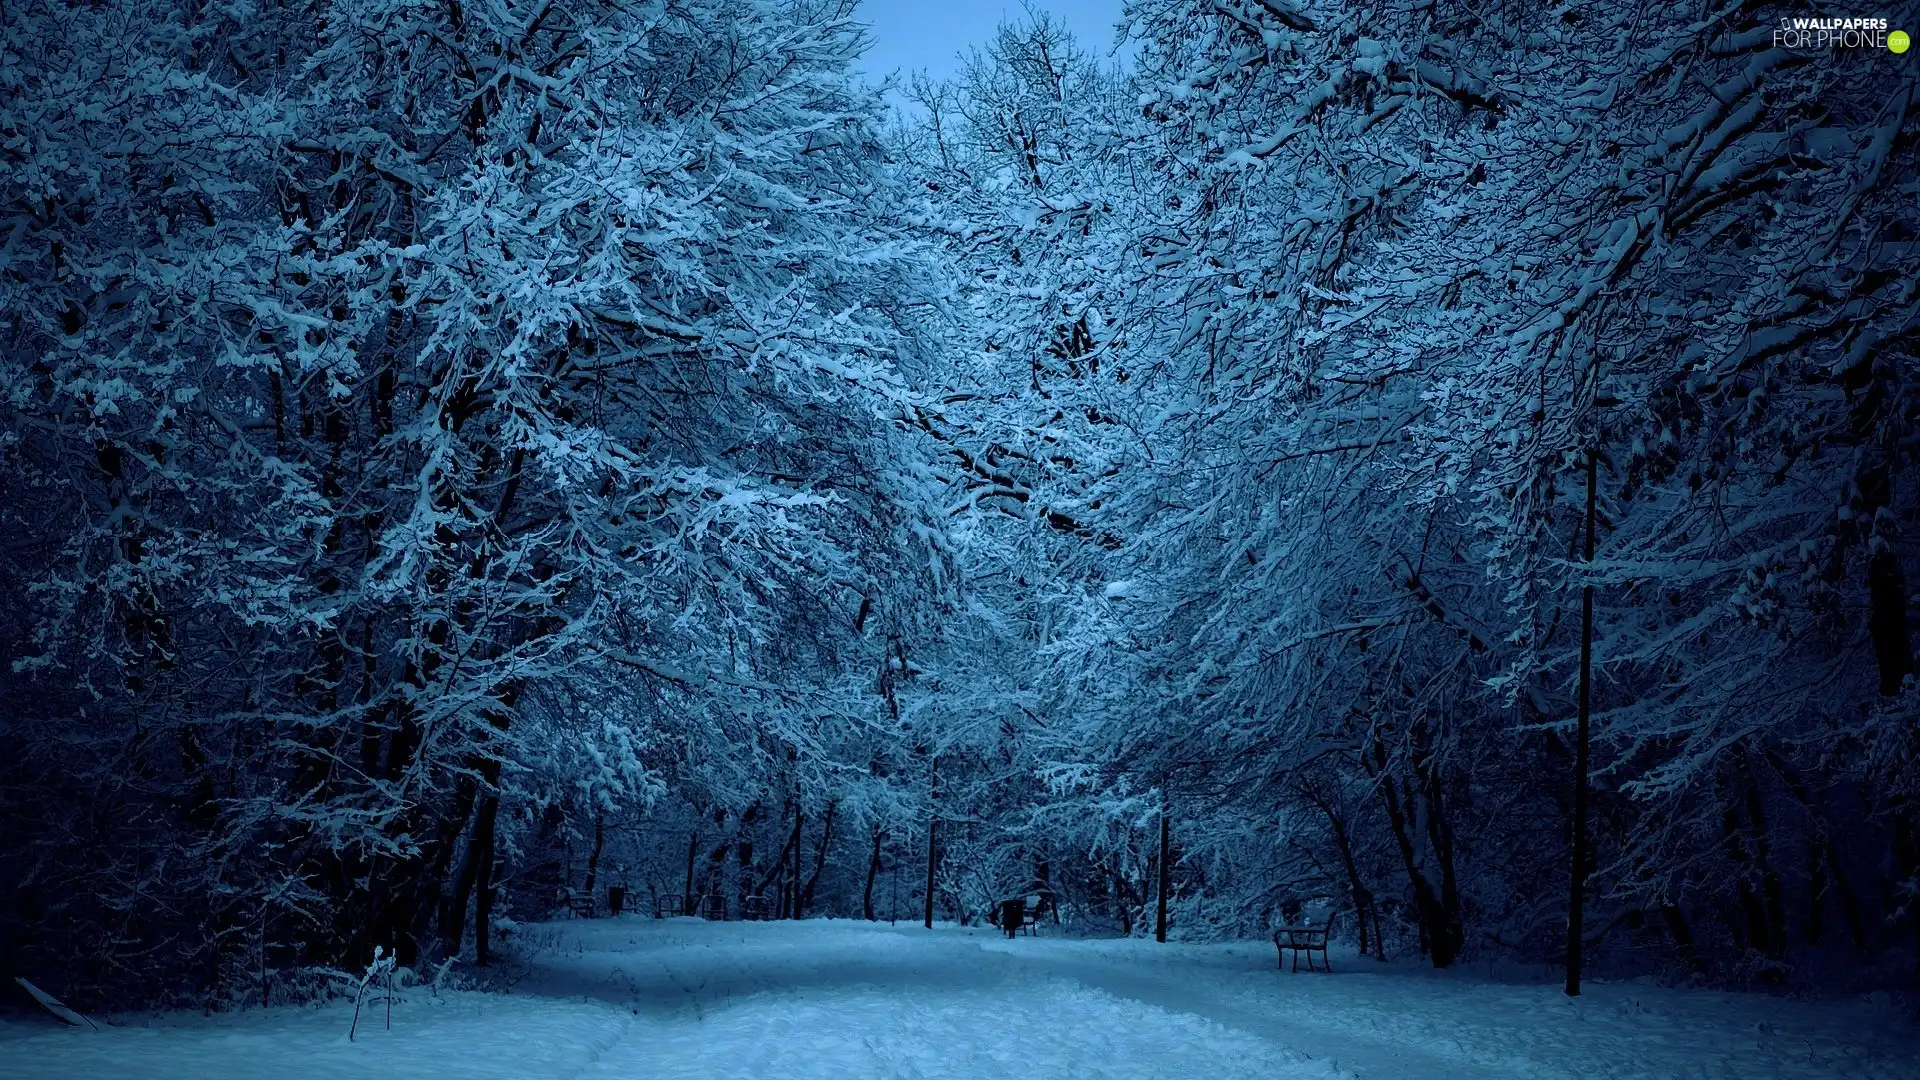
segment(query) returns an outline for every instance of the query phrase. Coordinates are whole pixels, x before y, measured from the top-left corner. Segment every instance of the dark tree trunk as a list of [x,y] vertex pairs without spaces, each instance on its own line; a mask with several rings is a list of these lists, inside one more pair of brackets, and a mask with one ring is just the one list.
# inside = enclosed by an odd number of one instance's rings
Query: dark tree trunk
[[1109,875],[1113,883],[1114,905],[1117,918],[1121,925],[1123,936],[1130,937],[1133,926],[1133,906],[1134,896],[1131,883],[1118,868],[1109,867]]
[[924,925],[926,929],[932,930],[938,847],[937,830],[938,819],[937,802],[937,757],[929,757],[929,791],[930,795],[926,887],[924,902]]
[[754,843],[745,836],[745,830],[750,827],[757,814],[756,808],[750,807],[742,817],[740,823],[741,834],[736,846],[737,870],[736,878],[737,886],[736,904],[744,919],[747,908],[747,898],[752,895]]
[[1159,853],[1158,857],[1159,867],[1157,887],[1155,941],[1163,944],[1167,939],[1167,912],[1171,878],[1170,837],[1170,799],[1164,788],[1160,819]]
[[1908,594],[1905,575],[1897,555],[1888,548],[1873,554],[1868,566],[1869,630],[1878,664],[1879,690],[1882,695],[1893,696],[1899,693],[1904,680],[1914,670],[1907,614]]
[[458,956],[464,937],[468,909],[478,871],[478,851],[474,838],[477,833],[477,825],[474,833],[470,833],[460,864],[450,888],[442,903],[439,931],[443,949],[448,956]]
[[[1570,887],[1566,944],[1566,995],[1579,996],[1583,959],[1584,890],[1589,871],[1588,846],[1588,814],[1590,754],[1591,674],[1593,631],[1594,589],[1590,582],[1582,588],[1582,622],[1575,752]],[[1585,531],[1585,563],[1592,565],[1595,547],[1597,452],[1590,449],[1587,456]]]
[[1440,897],[1442,919],[1437,928],[1447,937],[1444,946],[1450,958],[1457,958],[1463,949],[1465,937],[1450,824],[1447,816],[1438,774],[1430,770],[1423,770],[1422,784],[1427,803],[1426,821],[1429,844],[1441,872]]
[[1051,882],[1051,862],[1043,847],[1042,852],[1035,856],[1035,867],[1034,874],[1046,913],[1057,926],[1060,922],[1059,909],[1056,895]]
[[[457,955],[464,921],[464,900],[472,886],[473,874],[469,859],[463,859],[453,883],[444,881],[447,868],[471,817],[478,790],[478,784],[471,775],[463,775],[456,783],[454,809],[443,820],[435,844],[429,878],[439,897],[439,936],[448,955]],[[419,934],[424,937],[426,917],[432,914],[423,904]]]
[[789,918],[798,920],[801,916],[801,870],[804,811],[796,801],[793,833],[789,846],[791,850],[791,860],[785,905]]
[[1697,949],[1695,938],[1682,908],[1672,902],[1660,905],[1660,913],[1673,939],[1683,961],[1691,971],[1700,972],[1704,970]]
[[1866,950],[1868,942],[1858,898],[1843,867],[1837,842],[1827,835],[1820,837],[1823,858],[1831,876],[1849,932],[1850,938],[1856,950]]
[[[495,845],[496,822],[498,807],[498,789],[503,761],[482,749],[475,764],[480,790],[487,792],[476,815],[467,857],[477,861],[469,879],[477,891],[491,878],[492,867],[491,860]],[[512,709],[516,704],[520,688],[517,683],[510,683],[498,689],[497,705],[484,713],[493,732],[505,732],[509,727]],[[465,891],[461,889],[453,901],[463,918],[467,900]],[[460,942],[457,933],[450,941],[449,947],[456,956]]]
[[928,852],[925,899],[924,906],[924,927],[932,930],[933,922],[938,843],[937,836],[937,818],[929,818]]
[[490,793],[484,798],[477,816],[472,844],[477,870],[474,881],[474,913],[475,963],[481,967],[490,963],[489,932],[494,889],[495,831],[499,797]]
[[1839,850],[1826,819],[1814,802],[1804,777],[1780,751],[1771,748],[1765,751],[1765,759],[1807,816],[1809,832],[1808,903],[1806,934],[1808,943],[1818,945],[1824,934],[1826,895],[1830,887],[1835,895],[1854,947],[1858,950],[1866,947],[1866,935],[1858,899],[1847,876]]
[[596,885],[598,865],[604,848],[604,813],[596,812],[594,839],[588,862],[584,883],[584,890],[591,898]]
[[870,858],[863,893],[863,916],[868,921],[877,921],[873,900],[873,894],[876,878],[882,867],[881,854],[885,834],[883,830],[875,829],[872,833]]
[[1150,850],[1143,860],[1143,876],[1138,885],[1138,894],[1141,906],[1140,920],[1144,929],[1147,918],[1146,901],[1152,894],[1158,875],[1158,858],[1156,853]]
[[829,850],[832,836],[836,807],[834,801],[829,801],[822,822],[822,834],[815,854],[814,865],[803,890],[800,907],[804,911],[809,911],[813,908],[817,885],[822,874]]
[[1765,955],[1773,955],[1774,935],[1762,893],[1755,888],[1755,878],[1761,874],[1750,846],[1753,833],[1741,821],[1740,806],[1745,800],[1729,789],[1730,781],[1724,770],[1716,774],[1716,788],[1721,800],[1723,844],[1732,868],[1738,903],[1737,908],[1726,914],[1738,948],[1751,948]]
[[361,647],[362,685],[359,697],[362,706],[361,729],[361,769],[367,776],[376,775],[379,770],[384,737],[383,710],[374,706],[372,700],[374,692],[373,684],[377,669],[377,653],[374,646],[373,620],[368,618],[363,621],[362,643]]
[[694,888],[695,882],[695,865],[700,833],[695,829],[690,835],[686,856],[685,875],[685,882],[683,894],[683,915],[691,915],[696,913]]
[[[701,896],[724,895],[723,887],[726,858],[733,849],[734,840],[723,838],[716,848],[709,852],[707,869],[700,891]],[[723,825],[723,819],[716,814],[716,822]]]
[[[474,898],[474,964],[481,965],[488,963],[488,915],[493,907],[493,824],[499,815],[499,795],[489,792],[480,801],[480,813],[474,814],[474,833],[467,843],[467,858],[472,864],[472,874],[467,878]],[[467,910],[467,896],[463,893],[455,899],[462,916]],[[447,945],[451,951],[459,951],[459,938],[449,938]],[[459,932],[459,924],[455,924],[455,932]]]
[[[496,758],[483,757],[476,764],[479,781],[486,791],[475,817],[467,849],[451,895],[443,908],[442,937],[449,955],[459,955],[469,896],[489,879],[498,804],[497,786],[502,763]],[[495,730],[504,730],[509,722],[504,710],[494,710],[488,714]],[[516,696],[510,691],[502,698],[509,706]]]
[[1772,862],[1772,847],[1770,829],[1765,809],[1763,792],[1749,753],[1743,745],[1740,758],[1746,777],[1747,818],[1755,856],[1760,873],[1761,893],[1767,931],[1765,952],[1775,958],[1783,958],[1788,946],[1787,923],[1784,887],[1778,871]]
[[[1888,896],[1887,905],[1891,907],[1892,884],[1909,881],[1920,874],[1920,829],[1916,829],[1910,810],[1896,816],[1892,823],[1890,841],[1891,873],[1882,878],[1883,896]],[[1916,977],[1920,977],[1920,918],[1909,911],[1906,916],[1908,928],[1915,936]],[[1895,930],[1898,924],[1889,919],[1888,931]]]
[[764,895],[769,886],[777,886],[773,915],[784,918],[787,889],[783,879],[790,866],[789,859],[794,843],[794,834],[789,832],[786,840],[765,876],[760,879],[754,890],[756,895]]
[[[1319,792],[1309,790],[1306,795],[1327,817],[1336,848],[1349,883],[1350,895],[1354,907],[1360,955],[1366,955],[1371,940],[1376,959],[1384,961],[1384,940],[1379,928],[1379,917],[1373,893],[1363,884],[1346,822]],[[1369,919],[1373,925],[1369,935]]]
[[[1379,782],[1391,826],[1413,889],[1422,948],[1436,968],[1447,968],[1456,960],[1464,935],[1456,913],[1450,913],[1418,856],[1407,812],[1410,806],[1402,802],[1398,786],[1392,777],[1381,773]],[[1408,798],[1417,798],[1417,794],[1409,792]],[[1378,755],[1384,758],[1384,749],[1379,749]]]

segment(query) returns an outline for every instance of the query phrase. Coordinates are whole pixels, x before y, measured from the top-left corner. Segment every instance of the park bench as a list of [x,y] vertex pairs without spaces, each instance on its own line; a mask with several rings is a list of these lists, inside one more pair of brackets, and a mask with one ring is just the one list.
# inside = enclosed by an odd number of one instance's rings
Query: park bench
[[1285,955],[1289,951],[1293,952],[1292,972],[1297,972],[1299,956],[1304,952],[1307,956],[1310,972],[1315,970],[1313,956],[1317,952],[1326,964],[1326,971],[1332,971],[1327,949],[1334,916],[1329,915],[1325,923],[1319,926],[1305,925],[1282,926],[1276,929],[1273,938],[1277,951],[1277,966],[1286,967]]
[[727,921],[727,904],[725,895],[721,893],[710,893],[701,898],[700,905],[700,917],[713,921]]
[[1038,925],[1045,908],[1045,898],[1038,895],[1030,895],[1024,898],[1022,909],[1022,916],[1020,929],[1031,935],[1036,934]]
[[743,920],[763,921],[771,918],[771,908],[769,898],[763,895],[751,895],[744,898],[741,908],[741,916]]
[[1012,937],[1023,931],[1030,935],[1037,933],[1037,926],[1044,909],[1044,897],[1037,895],[1008,898],[998,904],[998,916],[1003,932]]
[[654,918],[659,919],[671,917],[678,917],[686,914],[684,896],[676,895],[655,895]]
[[568,910],[575,918],[593,918],[595,910],[595,904],[592,892],[568,889],[566,897]]

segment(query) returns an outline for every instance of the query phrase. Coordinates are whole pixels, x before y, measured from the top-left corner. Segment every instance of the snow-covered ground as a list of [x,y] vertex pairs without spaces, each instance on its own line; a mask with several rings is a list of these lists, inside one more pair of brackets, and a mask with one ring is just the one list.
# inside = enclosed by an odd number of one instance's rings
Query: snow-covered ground
[[40,1080],[300,1080],[674,1080],[678,1078],[930,1078],[1287,1080],[1328,1077],[1674,1079],[1846,1077],[1850,1080],[1920,1079],[1920,1037],[1893,1009],[1870,1001],[1820,1004],[1626,984],[1598,984],[1576,1000],[1549,984],[1503,984],[1466,971],[1436,973],[1338,956],[1333,975],[1277,972],[1270,948],[997,937],[992,931],[827,921],[741,924],[617,919],[530,928],[529,938],[549,941],[509,993],[408,991],[387,1031],[380,1012],[348,1043],[349,1005],[258,1010],[212,1017],[175,1016],[89,1031],[0,1023],[0,1077]]

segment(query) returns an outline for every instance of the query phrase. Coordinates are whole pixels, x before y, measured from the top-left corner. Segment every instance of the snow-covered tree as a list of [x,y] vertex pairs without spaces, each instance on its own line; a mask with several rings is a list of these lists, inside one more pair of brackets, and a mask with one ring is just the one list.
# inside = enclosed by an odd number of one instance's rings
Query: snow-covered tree
[[[76,730],[84,752],[60,762],[80,782],[106,786],[97,876],[73,888],[67,805],[49,806],[20,872],[89,939],[118,917],[221,963],[243,932],[301,941],[317,960],[398,944],[402,954],[459,947],[469,917],[484,957],[503,798],[567,757],[579,763],[590,802],[644,799],[654,787],[655,736],[708,722],[701,739],[808,747],[856,658],[855,609],[922,589],[940,526],[897,421],[925,264],[887,219],[891,195],[872,140],[878,98],[847,73],[862,33],[842,4],[444,5],[346,1],[297,10],[114,4],[8,25],[9,115],[8,452],[46,545],[18,563],[34,637],[14,654],[19,679],[73,686],[86,718],[73,729],[56,705],[12,734],[45,769]],[[746,740],[715,718],[753,715]]]

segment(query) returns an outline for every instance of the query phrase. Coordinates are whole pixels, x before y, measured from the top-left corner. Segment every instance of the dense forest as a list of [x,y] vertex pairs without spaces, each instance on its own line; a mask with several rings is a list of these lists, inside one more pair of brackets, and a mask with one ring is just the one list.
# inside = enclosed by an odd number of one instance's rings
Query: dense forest
[[[981,923],[1004,897],[1040,892],[1072,932],[1238,939],[1324,912],[1361,953],[1451,965],[1487,958],[1744,988],[1920,987],[1920,585],[1920,67],[1886,47],[1783,48],[1775,34],[1797,7],[1742,0],[1129,0],[1115,40],[1078,42],[1037,9],[973,52],[959,78],[870,85],[856,68],[867,34],[853,0],[29,0],[0,10],[0,966],[86,1005],[275,1003],[391,947],[406,966],[489,965],[514,927],[622,889],[630,909]],[[1881,14],[1920,27],[1912,0]]]

